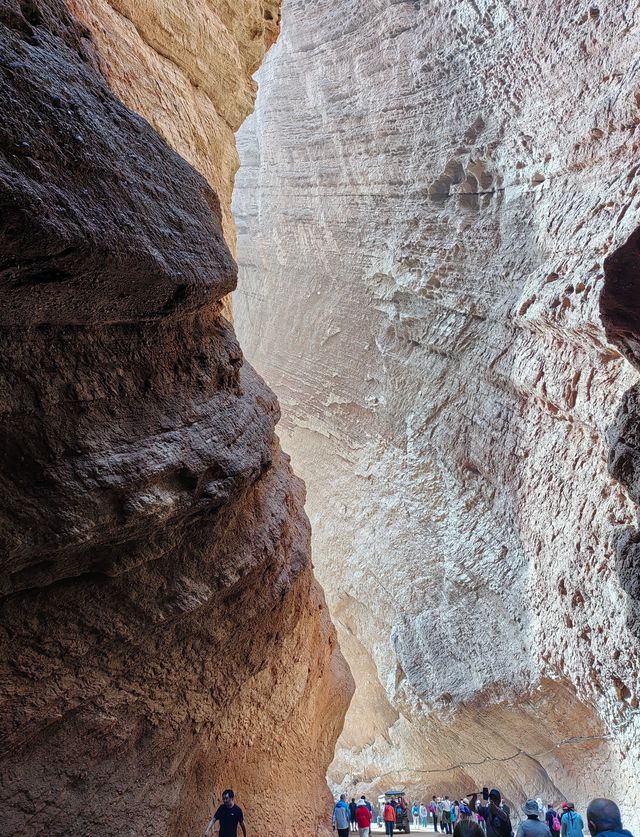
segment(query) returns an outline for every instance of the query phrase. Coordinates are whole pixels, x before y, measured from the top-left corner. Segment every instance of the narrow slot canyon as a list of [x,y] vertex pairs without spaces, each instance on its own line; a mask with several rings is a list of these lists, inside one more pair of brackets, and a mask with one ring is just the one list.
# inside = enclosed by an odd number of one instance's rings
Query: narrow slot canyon
[[0,543],[0,833],[18,837],[178,837],[205,832],[226,788],[234,788],[250,837],[329,837],[334,799],[403,789],[409,801],[500,787],[517,825],[524,800],[571,801],[583,815],[593,796],[617,801],[625,827],[640,834],[640,552],[636,513],[640,498],[640,243],[637,163],[640,133],[640,7],[552,0],[334,0],[0,0],[0,344]]

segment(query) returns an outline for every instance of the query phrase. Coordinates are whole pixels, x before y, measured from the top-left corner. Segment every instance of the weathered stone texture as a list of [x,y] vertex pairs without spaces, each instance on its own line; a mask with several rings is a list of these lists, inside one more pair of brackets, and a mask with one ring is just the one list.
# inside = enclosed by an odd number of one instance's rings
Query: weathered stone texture
[[[255,834],[291,834],[301,815],[313,829],[329,799],[324,777],[349,697],[350,682],[323,599],[312,575],[303,484],[294,477],[273,430],[280,413],[274,396],[243,358],[231,326],[222,315],[222,299],[236,284],[236,268],[223,236],[222,217],[230,213],[205,178],[184,161],[145,121],[117,100],[98,71],[105,59],[60,0],[1,0],[0,5],[0,304],[0,539],[2,546],[0,617],[0,831],[14,835],[186,835],[205,828],[211,795],[234,783]],[[229,85],[229,118],[238,121],[251,103],[250,73],[259,59],[250,25],[234,18],[229,4],[220,3],[220,12],[243,47],[243,79]],[[212,168],[233,155],[232,137]],[[247,11],[274,8],[274,3],[246,3]],[[153,5],[146,4],[147,21],[154,22]]]
[[285,0],[282,36],[262,67],[257,111],[240,132],[241,167],[235,201],[242,283],[234,301],[237,326],[248,355],[282,400],[285,446],[308,485],[316,567],[358,685],[331,775],[337,785],[371,788],[414,780],[414,769],[423,771],[422,793],[496,782],[510,798],[614,795],[637,828],[637,783],[640,743],[638,639],[626,624],[635,569],[620,577],[612,544],[620,525],[633,521],[633,506],[607,471],[607,429],[634,374],[606,340],[598,309],[605,256],[625,240],[637,222],[638,88],[639,19],[636,3],[533,2],[308,2]]
[[253,108],[257,87],[252,75],[258,68],[266,51],[275,40],[279,32],[280,0],[182,0],[166,3],[155,0],[69,0],[70,8],[88,27],[100,55],[100,65],[113,91],[129,108],[142,115],[175,150],[205,176],[221,200],[225,237],[233,252],[235,248],[235,230],[230,210],[234,176],[239,164],[235,141],[235,132]]

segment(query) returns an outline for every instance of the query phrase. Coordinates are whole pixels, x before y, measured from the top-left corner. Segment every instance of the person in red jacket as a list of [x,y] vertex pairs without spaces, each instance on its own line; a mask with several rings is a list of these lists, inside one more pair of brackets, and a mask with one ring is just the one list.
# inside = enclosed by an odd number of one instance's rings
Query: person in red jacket
[[383,813],[383,818],[385,825],[385,831],[386,835],[393,835],[393,831],[396,820],[396,813],[395,809],[396,805],[395,800],[386,802]]
[[359,832],[359,837],[369,837],[370,833],[371,819],[371,814],[364,799],[360,799],[357,804],[356,811],[356,820]]

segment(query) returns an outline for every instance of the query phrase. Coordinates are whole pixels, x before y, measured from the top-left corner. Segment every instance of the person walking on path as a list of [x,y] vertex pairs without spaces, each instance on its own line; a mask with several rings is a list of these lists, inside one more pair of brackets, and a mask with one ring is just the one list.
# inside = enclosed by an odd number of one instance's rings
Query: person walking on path
[[536,799],[528,799],[523,807],[523,810],[527,818],[520,823],[516,833],[516,837],[552,837],[551,832],[546,823],[539,820],[540,808]]
[[560,837],[561,823],[557,812],[551,804],[547,809],[545,816],[545,820],[552,834],[552,837]]
[[505,812],[501,806],[501,793],[496,789],[492,789],[489,793],[488,805],[479,805],[477,808],[477,814],[484,820],[487,837],[512,837],[513,831],[509,815]]
[[561,837],[582,837],[584,830],[584,823],[582,817],[576,813],[572,804],[569,804],[567,810],[563,815],[561,819]]
[[456,800],[452,803],[451,812],[451,820],[452,828],[455,829],[455,825],[459,818],[459,812],[460,804],[458,800]]
[[383,814],[383,818],[385,826],[385,835],[393,835],[394,825],[396,821],[395,800],[390,800],[385,805]]
[[346,802],[346,794],[341,794],[339,799],[334,806],[332,817],[332,827],[334,831],[337,829],[339,837],[348,837],[350,821],[350,810],[348,805]]
[[428,824],[428,808],[421,802],[419,810],[422,829],[426,829]]
[[413,827],[418,828],[420,824],[419,815],[420,817],[420,810],[418,804],[414,802],[411,810],[413,822]]
[[444,830],[448,834],[452,834],[451,815],[451,802],[447,794],[441,804],[441,820]]
[[219,837],[236,837],[238,824],[240,826],[244,836],[247,837],[246,827],[245,827],[242,809],[234,803],[234,793],[232,789],[225,789],[222,795],[223,804],[219,806],[209,823],[205,832],[205,837],[209,837],[213,833],[213,829],[217,821],[219,824]]
[[594,837],[628,837],[633,837],[630,831],[623,828],[621,818],[620,810],[616,803],[611,800],[603,798],[595,798],[589,804],[587,810],[587,823],[590,834]]
[[356,821],[357,821],[359,837],[369,837],[371,824],[371,814],[364,799],[360,799],[357,804],[356,809]]
[[434,831],[438,834],[438,821],[439,815],[438,804],[436,796],[434,795],[431,802],[429,809],[432,815],[433,819]]
[[349,804],[350,816],[350,831],[357,831],[356,812],[357,807],[356,802],[354,797]]

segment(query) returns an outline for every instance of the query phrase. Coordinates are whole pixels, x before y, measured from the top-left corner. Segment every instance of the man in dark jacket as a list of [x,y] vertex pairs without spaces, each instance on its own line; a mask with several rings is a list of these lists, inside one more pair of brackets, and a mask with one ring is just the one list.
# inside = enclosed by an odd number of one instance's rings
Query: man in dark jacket
[[621,816],[620,811],[616,803],[611,800],[600,798],[596,798],[590,802],[587,811],[587,822],[589,831],[592,837],[632,837],[631,832],[622,828]]
[[513,830],[511,824],[509,814],[501,807],[501,793],[496,789],[492,789],[489,793],[488,806],[479,805],[477,812],[485,819],[487,837],[513,837]]
[[356,815],[357,805],[354,797],[349,804],[351,831],[357,831],[357,824]]
[[558,827],[560,824],[560,818],[558,813],[551,805],[547,810],[545,816],[546,823],[552,833],[553,837],[559,837],[560,833],[560,828]]

